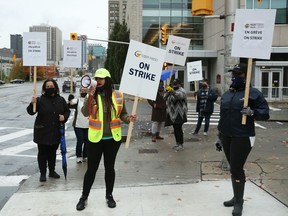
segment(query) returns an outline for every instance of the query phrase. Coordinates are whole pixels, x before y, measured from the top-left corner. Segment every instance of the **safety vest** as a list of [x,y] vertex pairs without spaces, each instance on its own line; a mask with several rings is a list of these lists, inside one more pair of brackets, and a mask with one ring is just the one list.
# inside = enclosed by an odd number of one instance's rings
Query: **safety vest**
[[[92,106],[91,111],[89,115],[89,124],[88,137],[89,141],[93,142],[94,143],[98,142],[102,139],[103,135],[103,105],[102,100],[100,95],[98,95],[98,105],[92,103],[87,106]],[[121,92],[117,91],[113,91],[112,96],[112,102],[113,104],[116,109],[116,113],[115,114],[114,109],[111,109],[111,118],[110,127],[113,138],[116,141],[120,141],[122,136],[121,126],[121,122],[119,117],[122,111],[123,107],[123,95]]]

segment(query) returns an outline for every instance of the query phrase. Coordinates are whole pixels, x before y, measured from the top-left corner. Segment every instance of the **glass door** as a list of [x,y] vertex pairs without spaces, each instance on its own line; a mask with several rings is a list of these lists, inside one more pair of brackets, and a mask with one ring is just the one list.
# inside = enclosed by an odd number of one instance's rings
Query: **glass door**
[[272,71],[266,70],[261,72],[261,90],[265,98],[269,100],[278,100],[282,99],[282,93],[281,88],[282,90],[281,76],[282,72],[280,71]]

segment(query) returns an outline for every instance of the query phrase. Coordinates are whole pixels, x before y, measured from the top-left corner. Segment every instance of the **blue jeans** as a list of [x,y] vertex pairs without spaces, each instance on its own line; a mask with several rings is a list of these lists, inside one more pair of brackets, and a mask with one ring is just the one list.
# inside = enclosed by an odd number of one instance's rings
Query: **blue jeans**
[[207,113],[203,113],[201,116],[199,111],[198,115],[198,119],[196,128],[194,132],[197,133],[198,133],[201,127],[203,119],[205,118],[205,121],[204,132],[208,132],[210,121],[210,119],[211,115]]
[[87,152],[86,148],[88,141],[88,128],[80,128],[74,127],[75,134],[77,139],[76,148],[76,157],[81,157],[86,158],[87,156]]

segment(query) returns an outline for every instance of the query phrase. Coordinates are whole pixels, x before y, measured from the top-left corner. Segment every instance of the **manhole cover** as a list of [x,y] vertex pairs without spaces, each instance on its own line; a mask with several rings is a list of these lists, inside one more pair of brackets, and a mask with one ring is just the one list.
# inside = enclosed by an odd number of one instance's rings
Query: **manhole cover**
[[158,153],[158,150],[156,149],[139,149],[139,154],[148,153]]

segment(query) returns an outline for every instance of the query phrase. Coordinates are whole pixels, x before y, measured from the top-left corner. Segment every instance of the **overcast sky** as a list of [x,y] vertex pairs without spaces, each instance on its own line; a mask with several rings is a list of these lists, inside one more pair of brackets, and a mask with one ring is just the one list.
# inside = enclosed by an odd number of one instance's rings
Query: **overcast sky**
[[[0,15],[0,48],[7,47],[5,48],[10,48],[10,34],[21,34],[23,37],[23,32],[29,32],[29,27],[34,25],[47,24],[54,27],[58,27],[62,32],[62,40],[69,40],[70,36],[70,32],[75,32],[79,34],[87,35],[88,38],[99,39],[108,39],[108,14],[108,0],[29,0],[0,0],[0,6],[1,10]],[[100,43],[107,47],[107,44],[102,42],[91,41],[88,43]]]

